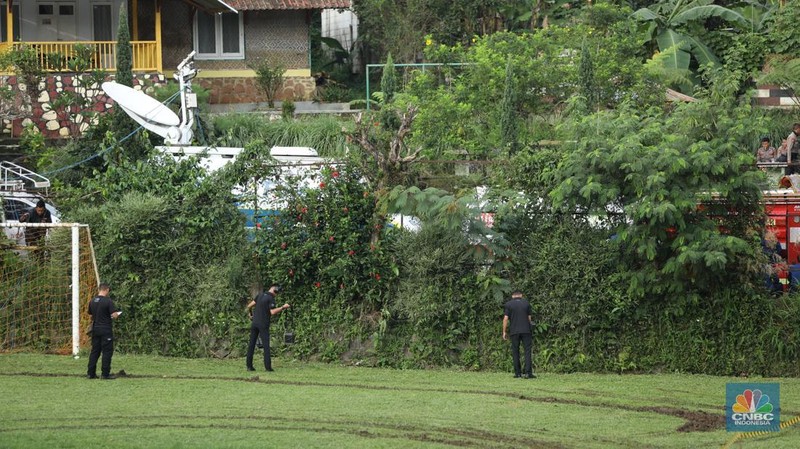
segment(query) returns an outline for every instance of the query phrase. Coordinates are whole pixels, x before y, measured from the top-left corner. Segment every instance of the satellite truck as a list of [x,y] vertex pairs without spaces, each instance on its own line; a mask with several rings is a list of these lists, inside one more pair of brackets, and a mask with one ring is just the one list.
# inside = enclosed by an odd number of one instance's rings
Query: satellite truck
[[[103,82],[102,88],[108,96],[114,100],[121,109],[144,128],[164,138],[164,145],[155,147],[163,153],[172,155],[177,161],[193,156],[199,156],[201,165],[210,172],[214,171],[235,160],[244,148],[227,147],[191,146],[197,98],[191,89],[191,80],[196,77],[198,70],[194,65],[194,50],[177,67],[177,71],[173,76],[179,82],[180,102],[180,116],[163,104],[143,92],[115,82]],[[308,147],[285,147],[277,146],[270,149],[270,155],[280,163],[285,171],[298,173],[303,170],[326,163],[324,159],[319,157],[315,149]],[[247,226],[254,227],[253,217],[257,210],[262,211],[274,210],[276,205],[267,202],[268,193],[273,187],[269,181],[263,181],[258,187],[257,195],[258,201],[241,203],[239,208],[248,217]],[[243,192],[234,190],[235,195]]]

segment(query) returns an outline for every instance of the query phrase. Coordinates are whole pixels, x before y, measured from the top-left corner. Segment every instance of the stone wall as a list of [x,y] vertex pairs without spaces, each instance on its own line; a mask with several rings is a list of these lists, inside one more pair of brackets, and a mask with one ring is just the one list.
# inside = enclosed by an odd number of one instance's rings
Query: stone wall
[[[7,86],[19,92],[16,104],[2,104],[7,109],[18,109],[19,112],[2,119],[2,137],[19,137],[26,126],[34,123],[46,138],[64,138],[78,134],[86,130],[92,123],[96,123],[98,113],[103,113],[113,109],[114,102],[96,85],[87,86],[89,76],[63,74],[48,76],[37,88],[36,98],[30,114],[21,104],[27,104],[28,87],[18,81],[17,76],[0,76],[0,86]],[[230,78],[195,78],[193,82],[210,91],[209,104],[229,104],[266,102],[266,98],[257,86],[255,77],[232,77]],[[285,79],[283,88],[279,91],[275,100],[280,101],[290,99],[297,101],[310,100],[313,96],[315,89],[315,81],[313,77],[290,77]],[[77,92],[84,97],[93,99],[92,104],[86,111],[67,111],[57,106],[59,96],[64,92]],[[165,76],[161,74],[134,75],[134,88],[151,94],[154,86],[166,84]]]
[[[28,103],[27,98],[17,100],[15,105],[18,112],[11,117],[2,119],[2,136],[7,137],[19,137],[26,126],[33,124],[41,131],[45,138],[62,138],[72,136],[84,131],[97,120],[97,115],[109,111],[113,106],[113,100],[107,97],[97,84],[88,85],[90,77],[86,75],[61,74],[48,76],[37,86],[36,99],[32,106],[19,106]],[[76,92],[84,98],[91,99],[87,108],[83,110],[59,106],[59,96],[66,92]],[[165,75],[155,74],[134,76],[134,88],[140,90],[144,88],[150,90],[153,86],[165,84]],[[0,85],[8,86],[13,90],[18,90],[21,96],[29,96],[28,87],[15,76],[1,76]]]
[[[266,97],[257,84],[256,78],[249,77],[229,78],[196,78],[193,82],[210,91],[209,104],[234,104],[267,102]],[[314,77],[289,77],[284,80],[283,88],[278,91],[275,100],[280,101],[290,99],[296,101],[302,101],[311,100],[314,94],[316,86]]]

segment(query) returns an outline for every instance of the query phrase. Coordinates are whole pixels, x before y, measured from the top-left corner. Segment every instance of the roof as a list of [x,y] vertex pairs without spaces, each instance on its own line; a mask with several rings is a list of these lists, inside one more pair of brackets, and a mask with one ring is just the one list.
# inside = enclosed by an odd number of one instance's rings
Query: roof
[[229,6],[230,1],[226,0],[181,0],[184,2],[194,6],[200,9],[210,13],[231,12],[235,12],[237,11]]
[[329,8],[343,9],[350,8],[351,4],[351,0],[225,0],[226,3],[235,9],[240,11],[247,10],[295,10],[318,9],[331,9]]
[[672,102],[691,102],[698,101],[693,97],[689,96],[676,91],[672,89],[666,88],[666,97],[667,101]]

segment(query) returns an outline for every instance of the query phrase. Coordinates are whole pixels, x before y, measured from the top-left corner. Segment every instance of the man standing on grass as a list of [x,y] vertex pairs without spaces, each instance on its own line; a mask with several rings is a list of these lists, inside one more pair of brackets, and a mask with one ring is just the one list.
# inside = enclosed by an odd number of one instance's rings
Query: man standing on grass
[[[516,291],[512,293],[512,299],[505,304],[504,309],[502,336],[504,340],[508,340],[510,322],[510,329],[512,357],[514,369],[514,377],[518,378],[522,377],[527,379],[536,378],[532,371],[531,352],[532,341],[531,326],[531,306],[523,297],[521,291]],[[525,369],[523,374],[521,369],[519,349],[520,343],[523,343],[525,354]]]
[[113,302],[109,297],[110,288],[108,284],[102,282],[98,288],[98,295],[90,301],[88,311],[93,319],[91,327],[92,347],[89,359],[87,377],[90,379],[97,379],[96,368],[98,359],[102,353],[101,375],[103,379],[110,380],[116,378],[110,373],[111,367],[111,361],[114,349],[113,344],[114,339],[113,334],[113,325],[112,320],[117,318],[122,313],[116,309]]
[[263,347],[264,355],[264,366],[267,372],[273,371],[271,364],[269,328],[270,324],[270,317],[287,309],[291,306],[287,303],[278,308],[275,301],[275,296],[281,291],[281,287],[277,285],[272,285],[267,293],[261,292],[247,306],[248,311],[254,307],[250,332],[250,337],[246,359],[247,371],[255,371],[253,364],[253,359],[256,343],[260,335]]

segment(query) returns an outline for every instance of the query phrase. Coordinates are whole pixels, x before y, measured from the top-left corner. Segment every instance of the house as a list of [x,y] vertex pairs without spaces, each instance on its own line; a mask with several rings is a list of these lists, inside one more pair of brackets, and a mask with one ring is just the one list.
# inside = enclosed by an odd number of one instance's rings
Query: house
[[[165,83],[181,60],[194,49],[196,65],[201,71],[194,82],[211,91],[210,103],[248,103],[265,101],[263,94],[257,90],[253,65],[261,61],[286,68],[284,90],[278,93],[278,98],[311,99],[315,88],[310,66],[310,27],[312,15],[326,8],[349,8],[349,0],[25,0],[0,0],[0,52],[21,44],[36,49],[49,76],[41,86],[40,104],[33,105],[35,122],[48,112],[43,105],[56,96],[60,90],[74,90],[75,77],[61,73],[48,56],[55,54],[69,58],[76,44],[90,44],[94,51],[90,69],[103,69],[113,75],[116,69],[116,43],[120,8],[127,8],[133,55],[133,70],[139,85]],[[42,128],[65,135],[64,128],[50,115]],[[101,110],[108,107],[109,100],[100,92],[89,91],[107,104],[96,107]],[[11,85],[18,82],[10,73],[1,81]],[[6,132],[12,132],[7,122]]]

